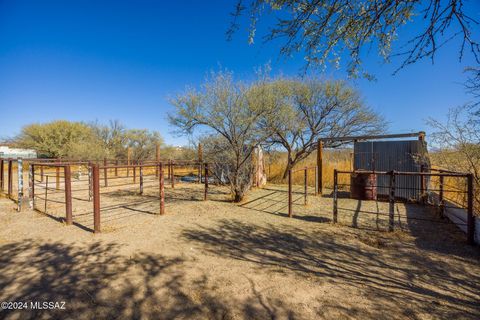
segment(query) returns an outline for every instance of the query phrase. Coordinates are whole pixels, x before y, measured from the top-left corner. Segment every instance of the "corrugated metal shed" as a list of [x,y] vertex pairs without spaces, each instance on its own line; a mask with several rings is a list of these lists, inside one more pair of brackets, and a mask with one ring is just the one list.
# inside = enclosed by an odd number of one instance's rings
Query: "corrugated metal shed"
[[[429,160],[426,142],[419,140],[400,140],[396,141],[376,141],[354,142],[354,170],[398,171],[415,172],[420,172],[422,164],[429,168]],[[408,200],[418,200],[420,196],[421,178],[412,176],[396,176],[396,197]],[[388,196],[389,177],[384,175],[378,175],[377,180],[378,189],[376,194],[384,196]]]

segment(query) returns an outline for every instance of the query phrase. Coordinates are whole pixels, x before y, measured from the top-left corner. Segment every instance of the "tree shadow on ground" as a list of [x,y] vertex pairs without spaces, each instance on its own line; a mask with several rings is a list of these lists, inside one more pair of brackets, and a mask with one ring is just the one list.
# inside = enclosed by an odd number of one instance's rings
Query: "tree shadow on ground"
[[460,257],[464,256],[464,251],[475,252],[479,253],[478,246],[468,246],[466,233],[461,230],[452,222],[447,218],[440,217],[435,206],[418,204],[406,204],[406,217],[407,227],[409,231],[415,238],[415,243],[417,247],[426,250],[433,251],[448,255],[455,255]]
[[[329,284],[344,288],[347,293],[353,287],[362,295],[368,298],[370,306],[368,310],[364,308],[357,310],[343,307],[350,304],[348,295],[338,297],[338,301],[330,306],[338,311],[344,309],[340,316],[359,317],[391,318],[395,314],[401,317],[417,318],[426,315],[436,318],[465,318],[478,319],[480,315],[480,271],[478,265],[479,256],[464,251],[462,258],[452,257],[445,259],[430,256],[410,243],[393,238],[379,232],[367,234],[356,229],[339,227],[335,230],[308,232],[297,227],[272,225],[260,226],[240,221],[221,220],[217,226],[205,228],[201,227],[184,231],[183,236],[189,240],[197,242],[206,253],[255,264],[262,272],[295,273],[313,281],[319,285]],[[319,315],[325,316],[326,309],[319,311]],[[368,238],[382,236],[374,242]]]
[[[82,246],[71,245],[57,242],[51,243],[39,243],[33,239],[21,242],[1,245],[0,272],[0,301],[47,301],[58,302],[65,301],[65,310],[0,310],[0,318],[5,319],[178,319],[230,319],[236,316],[243,318],[271,318],[272,309],[262,306],[257,295],[253,294],[246,301],[240,301],[233,297],[218,296],[216,289],[205,275],[190,278],[186,273],[185,261],[181,258],[145,253],[137,253],[131,256],[122,255],[120,245],[97,242]],[[285,310],[281,303],[276,303],[274,313],[293,314],[290,310]]]

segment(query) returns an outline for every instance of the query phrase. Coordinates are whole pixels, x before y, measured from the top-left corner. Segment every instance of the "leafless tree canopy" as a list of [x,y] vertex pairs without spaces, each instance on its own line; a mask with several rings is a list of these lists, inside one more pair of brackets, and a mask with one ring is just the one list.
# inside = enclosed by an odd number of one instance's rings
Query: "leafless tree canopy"
[[448,114],[447,121],[444,122],[433,119],[428,119],[428,124],[435,130],[431,136],[434,143],[438,150],[435,155],[437,158],[437,164],[450,170],[468,172],[472,173],[474,177],[475,187],[476,206],[480,208],[480,193],[478,192],[480,185],[480,113],[473,105],[465,105],[450,110]]
[[[258,127],[270,133],[265,141],[268,145],[281,146],[288,152],[288,161],[284,175],[300,161],[317,149],[317,142],[319,138],[336,137],[365,134],[377,134],[386,129],[386,123],[381,116],[363,103],[357,91],[340,81],[325,81],[316,79],[290,80],[283,79],[264,84],[264,96],[267,97],[269,108],[274,109],[276,113],[267,113],[262,116]],[[339,147],[338,143],[327,143],[325,147]],[[261,102],[265,105],[265,101]]]
[[[473,33],[479,22],[465,13],[464,5],[468,0],[292,0],[238,0],[233,15],[232,24],[226,34],[229,39],[239,28],[242,16],[248,16],[250,21],[249,43],[253,43],[257,29],[257,23],[262,16],[271,13],[276,14],[276,23],[264,37],[263,41],[282,40],[281,55],[290,56],[296,52],[302,52],[305,56],[307,68],[311,65],[324,67],[329,64],[340,65],[340,57],[348,55],[347,70],[351,76],[372,76],[361,68],[363,52],[376,45],[381,56],[387,61],[393,56],[401,56],[403,60],[397,70],[424,58],[429,58],[433,61],[438,50],[446,43],[454,39],[459,41],[459,59],[462,59],[466,51],[470,51],[480,64],[480,49],[478,35]],[[398,52],[392,52],[391,47],[401,26],[414,22],[419,25],[419,34],[410,39]]]
[[470,67],[465,70],[469,73],[469,77],[465,85],[468,93],[469,93],[473,96],[475,100],[474,105],[478,106],[480,103],[480,67]]

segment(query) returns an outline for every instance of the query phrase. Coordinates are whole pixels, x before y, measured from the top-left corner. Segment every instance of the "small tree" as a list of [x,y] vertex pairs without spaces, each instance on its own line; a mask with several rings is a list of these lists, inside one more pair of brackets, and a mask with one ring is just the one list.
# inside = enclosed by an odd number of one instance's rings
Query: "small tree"
[[104,157],[121,158],[125,158],[126,153],[127,139],[127,130],[125,126],[117,120],[109,121],[109,125],[104,125],[99,123],[95,123],[89,124],[98,139],[103,152]]
[[111,121],[109,125],[104,125],[96,123],[90,124],[62,120],[43,124],[32,124],[24,127],[19,135],[13,139],[13,143],[20,147],[36,149],[40,157],[82,159],[102,159],[106,157],[125,158],[127,153],[127,147],[132,147],[133,151],[133,159],[153,159],[155,154],[156,143],[162,144],[163,140],[158,132],[154,131],[134,129],[126,129],[119,121]]
[[85,159],[92,155],[101,154],[102,150],[98,146],[98,141],[92,129],[84,123],[61,120],[43,124],[33,124],[23,127],[21,133],[14,139],[14,143],[19,147],[36,149],[40,157],[67,158],[71,157],[74,158]]
[[[203,160],[209,164],[209,175],[221,183],[230,185],[233,191],[232,193],[237,195],[234,201],[240,201],[244,194],[251,186],[252,181],[253,163],[252,161],[246,161],[243,165],[238,168],[235,165],[235,153],[231,152],[231,148],[227,141],[221,136],[217,134],[211,134],[213,135],[204,136],[200,139],[203,149]],[[237,180],[234,184],[231,178],[237,176]]]
[[229,168],[228,177],[234,201],[241,201],[246,191],[250,187],[251,173],[248,168],[253,150],[264,138],[265,133],[259,130],[256,125],[259,117],[269,111],[256,103],[252,103],[248,94],[249,86],[238,82],[234,82],[232,73],[228,72],[213,73],[204,85],[201,91],[189,90],[170,101],[176,108],[175,113],[169,116],[171,123],[178,128],[180,133],[191,134],[193,130],[202,127],[205,133],[216,136],[222,146],[223,153],[227,155],[224,159]]
[[469,172],[473,174],[476,185],[480,187],[480,115],[478,111],[469,104],[449,110],[447,122],[442,122],[431,118],[426,122],[436,131],[431,135],[432,141],[437,147],[438,151],[435,155],[438,164],[450,170]]
[[150,131],[146,129],[130,129],[125,132],[125,137],[126,143],[128,147],[132,148],[132,155],[133,159],[137,160],[148,159],[155,159],[156,145],[159,144],[163,144],[163,140],[159,132],[155,131]]
[[136,160],[149,159],[154,159],[157,144],[163,144],[163,140],[159,132],[145,129],[128,129],[121,123],[117,120],[113,121],[110,121],[109,125],[104,125],[96,123],[90,125],[98,140],[99,146],[103,151],[103,156],[116,158],[125,159],[127,155],[127,149],[129,146],[132,150],[132,158]]
[[[269,132],[267,143],[274,146],[279,145],[284,147],[289,155],[284,175],[285,179],[289,170],[315,150],[316,150],[318,138],[380,133],[385,125],[384,119],[364,104],[355,90],[340,81],[322,81],[315,79],[305,80],[280,80],[263,84],[266,88],[262,91],[269,93],[265,95],[271,101],[267,104],[276,111],[272,113],[267,113],[263,115],[259,124],[262,130]],[[327,142],[325,146],[330,147],[340,146],[338,142],[334,144]]]

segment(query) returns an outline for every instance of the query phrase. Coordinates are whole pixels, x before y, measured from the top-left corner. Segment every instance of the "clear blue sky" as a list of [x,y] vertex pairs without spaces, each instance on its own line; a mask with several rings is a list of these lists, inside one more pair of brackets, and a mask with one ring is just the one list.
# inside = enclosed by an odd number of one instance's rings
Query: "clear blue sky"
[[[180,92],[187,86],[199,86],[208,71],[218,69],[219,65],[234,71],[238,78],[251,78],[254,68],[271,61],[273,74],[296,75],[303,64],[301,56],[288,60],[278,57],[276,43],[248,45],[245,31],[239,32],[231,42],[226,42],[225,35],[235,1],[56,1],[28,1],[0,0],[0,137],[10,137],[18,133],[22,126],[34,122],[44,122],[59,119],[106,122],[110,119],[118,119],[128,127],[158,130],[169,144],[184,144],[188,139],[172,135],[165,114],[172,109],[167,98]],[[384,65],[373,51],[366,60],[366,67],[377,76],[378,81],[357,80],[353,84],[359,88],[366,102],[385,116],[390,123],[389,132],[428,130],[424,120],[430,116],[442,119],[450,108],[469,100],[461,84],[465,80],[464,67],[473,64],[473,58],[467,55],[462,63],[458,63],[458,43],[446,46],[439,54],[434,65],[429,61],[420,62],[392,76],[392,72],[398,64]],[[469,10],[473,16],[480,17],[480,4],[471,0]],[[342,77],[342,72],[327,71],[326,77]],[[401,38],[412,34],[417,30],[410,28],[399,34]]]

